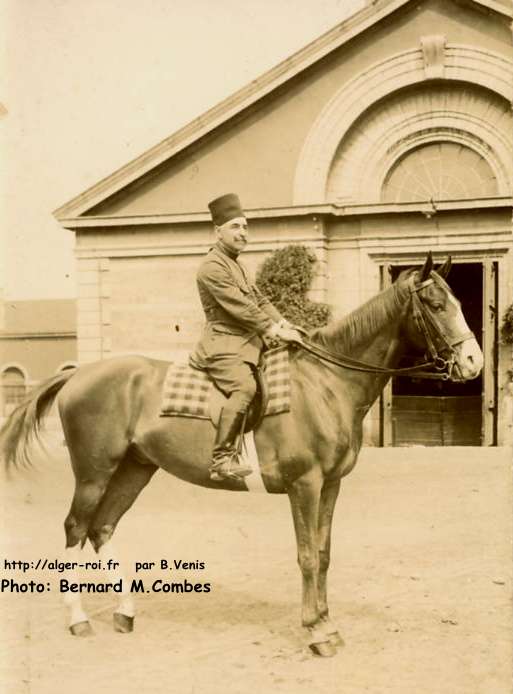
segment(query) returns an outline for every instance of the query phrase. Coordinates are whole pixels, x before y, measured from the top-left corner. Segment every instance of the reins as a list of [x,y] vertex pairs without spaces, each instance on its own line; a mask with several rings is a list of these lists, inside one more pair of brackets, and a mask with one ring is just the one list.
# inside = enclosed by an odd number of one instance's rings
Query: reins
[[424,377],[433,379],[448,380],[450,374],[446,373],[439,373],[427,372],[423,374],[422,369],[433,367],[441,371],[447,367],[448,362],[440,357],[437,361],[430,361],[411,367],[407,367],[396,369],[391,369],[372,364],[343,355],[337,355],[315,344],[303,340],[301,343],[295,343],[298,347],[324,361],[346,369],[364,372],[381,374],[390,376],[395,375],[400,375],[415,374],[419,377]]
[[[450,340],[444,335],[430,315],[425,309],[418,295],[420,290],[434,283],[434,279],[430,278],[415,286],[413,274],[409,281],[409,287],[414,319],[426,342],[426,346],[431,360],[415,366],[395,369],[379,366],[355,359],[346,355],[336,354],[316,344],[305,340],[294,344],[321,360],[349,370],[393,376],[402,376],[412,374],[418,378],[438,380],[449,380],[455,363],[455,354],[454,346],[475,336],[471,331],[460,334]],[[439,351],[450,351],[450,359],[445,359],[439,355]],[[442,348],[438,350],[434,341],[441,343]],[[423,371],[433,367],[436,371]],[[432,330],[436,334],[433,339]],[[302,331],[306,336],[306,331]]]

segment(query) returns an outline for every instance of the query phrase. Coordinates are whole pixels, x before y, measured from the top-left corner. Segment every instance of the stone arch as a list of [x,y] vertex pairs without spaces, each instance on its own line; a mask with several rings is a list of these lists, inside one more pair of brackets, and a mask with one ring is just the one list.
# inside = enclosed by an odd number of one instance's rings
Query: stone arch
[[[505,163],[513,160],[513,145],[511,138],[513,119],[510,109],[502,98],[479,87],[471,87],[467,84],[438,82],[400,90],[371,108],[347,131],[332,160],[325,187],[325,199],[336,204],[348,204],[356,202],[380,202],[383,182],[391,169],[411,151],[431,143],[451,143],[478,156],[493,171],[494,191],[487,185],[487,191],[473,197],[485,197],[493,195],[509,195],[513,184],[510,168]],[[466,172],[462,169],[463,179]]]
[[25,381],[25,382],[29,382],[29,375],[27,370],[21,363],[15,362],[8,362],[3,364],[0,368],[0,376],[6,372],[10,370],[15,370],[21,372]]
[[7,415],[25,398],[28,381],[28,375],[26,370],[21,364],[15,363],[10,363],[2,365],[0,372],[0,390],[1,410],[0,414]]
[[[372,106],[388,96],[413,85],[430,84],[465,83],[482,87],[497,94],[508,102],[512,101],[511,75],[513,68],[513,62],[498,53],[459,44],[445,44],[443,37],[426,37],[421,40],[421,46],[392,56],[371,66],[340,88],[324,108],[313,125],[305,142],[297,165],[294,186],[294,205],[317,204],[325,202],[327,180],[332,162],[339,146],[351,126]],[[432,43],[435,47],[431,55],[427,49]],[[507,160],[501,162],[502,167],[507,169]]]

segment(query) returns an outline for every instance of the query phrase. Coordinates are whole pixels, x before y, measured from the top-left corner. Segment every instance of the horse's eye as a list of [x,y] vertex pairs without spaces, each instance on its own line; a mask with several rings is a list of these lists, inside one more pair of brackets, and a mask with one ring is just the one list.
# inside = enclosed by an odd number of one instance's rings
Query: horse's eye
[[432,307],[433,312],[438,313],[443,311],[444,309],[443,305],[441,304],[433,304]]

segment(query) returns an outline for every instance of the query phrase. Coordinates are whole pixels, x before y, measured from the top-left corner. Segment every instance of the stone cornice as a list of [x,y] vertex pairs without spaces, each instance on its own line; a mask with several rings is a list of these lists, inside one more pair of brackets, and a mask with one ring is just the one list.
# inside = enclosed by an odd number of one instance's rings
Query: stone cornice
[[[435,201],[434,205],[430,202],[355,204],[340,206],[333,204],[311,205],[276,208],[246,210],[247,219],[275,219],[326,216],[338,217],[383,214],[398,214],[416,212],[433,215],[433,211],[453,211],[475,209],[513,208],[513,197],[506,196],[493,198]],[[137,226],[211,224],[210,215],[201,213],[192,213],[188,214],[172,214],[125,216],[94,216],[70,218],[61,220],[62,225],[68,229],[84,232],[101,229]]]

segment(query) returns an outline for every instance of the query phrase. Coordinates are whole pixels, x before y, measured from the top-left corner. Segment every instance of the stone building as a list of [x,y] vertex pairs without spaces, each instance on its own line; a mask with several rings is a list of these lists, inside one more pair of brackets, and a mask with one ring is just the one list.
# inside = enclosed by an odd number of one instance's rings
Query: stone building
[[76,325],[76,306],[74,300],[63,299],[19,301],[5,300],[0,298],[0,418],[8,414],[33,385],[63,370],[77,366]]
[[319,263],[314,295],[332,305],[335,316],[345,314],[385,286],[401,267],[421,262],[430,249],[438,260],[451,253],[455,266],[450,281],[486,354],[483,376],[464,387],[393,380],[372,412],[366,441],[376,444],[501,444],[506,432],[504,397],[512,351],[498,342],[498,320],[513,299],[512,204],[513,152],[511,3],[507,0],[376,0],[155,147],[60,208],[55,214],[62,226],[75,232],[79,275],[78,300],[78,353],[81,362],[134,351],[160,357],[189,349],[199,333],[202,318],[194,284],[196,266],[212,240],[206,202],[227,191],[238,191],[251,223],[252,243],[244,258],[254,271],[267,252],[290,243],[306,244],[315,250]]

